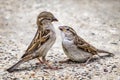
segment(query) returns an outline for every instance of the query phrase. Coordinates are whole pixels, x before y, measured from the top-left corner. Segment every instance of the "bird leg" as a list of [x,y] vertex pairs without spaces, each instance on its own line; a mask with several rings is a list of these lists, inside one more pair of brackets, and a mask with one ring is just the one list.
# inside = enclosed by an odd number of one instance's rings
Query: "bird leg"
[[43,64],[43,61],[40,60],[40,58],[36,58],[40,61],[37,63],[36,64],[36,65]]
[[36,58],[40,61],[39,62],[43,64],[43,60],[42,62],[39,58]]
[[94,57],[92,56],[90,56],[87,60],[86,62],[81,64],[83,66],[87,65],[89,61]]
[[46,57],[42,57],[43,63],[44,63],[48,66],[48,70],[49,69],[57,70],[59,68],[57,67],[52,67],[45,58]]

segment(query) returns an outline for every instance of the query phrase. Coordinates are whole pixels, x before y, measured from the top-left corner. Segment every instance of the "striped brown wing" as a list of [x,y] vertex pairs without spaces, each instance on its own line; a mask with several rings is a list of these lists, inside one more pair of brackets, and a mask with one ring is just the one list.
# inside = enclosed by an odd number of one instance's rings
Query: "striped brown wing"
[[41,33],[40,29],[39,31],[38,29],[35,35],[35,36],[30,44],[27,49],[25,53],[22,57],[22,58],[29,54],[30,54],[35,51],[35,50],[38,45],[37,46],[36,42],[40,37]]
[[74,42],[76,44],[78,48],[82,50],[90,53],[94,55],[98,54],[97,53],[97,49],[93,46],[86,42],[85,40],[78,36],[76,36]]
[[36,34],[32,41],[28,47],[25,53],[22,57],[22,58],[25,57],[25,56],[30,54],[37,50],[39,47],[40,49],[41,44],[42,46],[46,41],[47,40],[49,39],[49,35],[45,40],[42,40],[42,37],[48,34],[50,32],[47,30],[43,31],[37,30]]

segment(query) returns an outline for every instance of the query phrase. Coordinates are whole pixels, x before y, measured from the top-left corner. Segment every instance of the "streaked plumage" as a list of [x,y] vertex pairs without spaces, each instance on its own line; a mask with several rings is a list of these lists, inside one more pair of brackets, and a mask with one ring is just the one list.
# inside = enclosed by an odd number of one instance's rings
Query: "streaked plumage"
[[60,26],[59,29],[61,30],[62,38],[62,43],[63,49],[65,53],[68,57],[70,59],[73,61],[84,62],[86,61],[87,64],[91,58],[95,55],[98,55],[98,53],[107,53],[112,56],[115,54],[102,50],[100,50],[96,48],[90,44],[88,43],[83,39],[79,36],[77,34],[74,29],[68,26]]
[[[22,56],[20,61],[8,69],[6,70],[9,72],[13,72],[20,64],[35,58],[39,59],[39,61],[43,62],[48,65],[48,66],[52,68],[47,62],[45,58],[46,55],[48,51],[52,46],[54,43],[56,39],[56,36],[54,28],[52,24],[53,21],[58,21],[54,16],[52,13],[44,11],[45,12],[41,12],[38,16],[37,20],[37,24],[38,28],[36,33],[35,36],[30,44],[27,49],[24,55]],[[38,58],[42,57],[42,61],[40,59]]]

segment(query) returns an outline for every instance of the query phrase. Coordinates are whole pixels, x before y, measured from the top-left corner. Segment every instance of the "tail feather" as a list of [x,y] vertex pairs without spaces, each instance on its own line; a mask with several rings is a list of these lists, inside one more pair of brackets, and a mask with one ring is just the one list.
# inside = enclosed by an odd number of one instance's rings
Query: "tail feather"
[[98,53],[108,53],[108,55],[113,56],[114,56],[114,54],[110,52],[103,50],[98,49],[98,51],[97,49]]
[[14,65],[8,69],[7,70],[10,74],[12,72],[24,61],[21,60]]

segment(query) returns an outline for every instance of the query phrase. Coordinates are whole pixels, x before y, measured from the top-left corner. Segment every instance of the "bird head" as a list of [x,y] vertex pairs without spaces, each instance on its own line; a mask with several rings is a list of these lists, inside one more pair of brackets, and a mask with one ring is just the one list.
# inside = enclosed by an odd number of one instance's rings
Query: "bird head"
[[77,34],[76,33],[74,29],[68,26],[59,26],[59,28],[62,33],[62,37],[65,38],[66,37],[68,39],[74,39]]
[[51,22],[58,21],[57,18],[50,12],[44,11],[40,13],[37,18],[37,25],[42,24],[40,23],[44,20],[49,20]]

